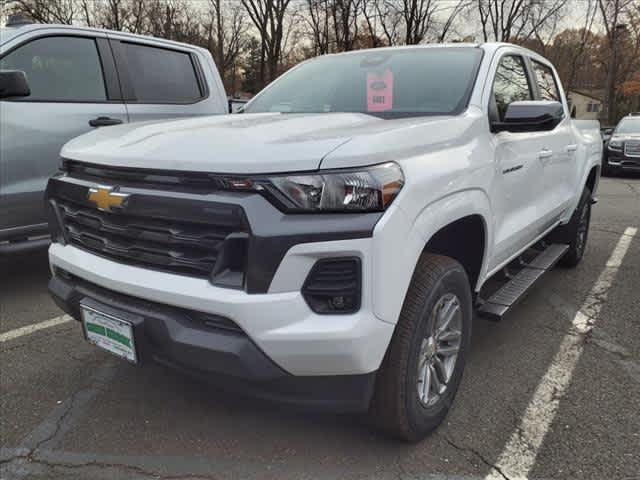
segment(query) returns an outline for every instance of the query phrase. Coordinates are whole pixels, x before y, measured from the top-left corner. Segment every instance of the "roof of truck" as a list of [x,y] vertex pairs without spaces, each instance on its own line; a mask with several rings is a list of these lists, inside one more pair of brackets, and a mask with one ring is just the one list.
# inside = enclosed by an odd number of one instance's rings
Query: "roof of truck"
[[521,51],[526,54],[534,57],[543,58],[537,53],[525,47],[514,44],[502,42],[486,42],[482,43],[464,42],[457,42],[453,43],[432,43],[413,45],[408,45],[388,46],[372,48],[354,50],[343,52],[339,52],[326,54],[326,56],[339,55],[348,55],[371,51],[404,50],[428,49],[443,48],[480,48],[490,55],[502,48],[514,48]]
[[0,44],[4,43],[4,42],[9,40],[15,36],[19,31],[20,27],[2,27],[4,28],[0,28]]
[[26,23],[0,28],[0,45],[1,45],[19,36],[25,35],[34,31],[43,30],[48,30],[81,32],[92,33],[99,32],[121,37],[129,37],[133,40],[134,39],[146,38],[157,42],[161,42],[170,45],[194,48],[201,48],[196,46],[164,39],[162,38],[104,29],[72,25],[54,24],[46,24]]

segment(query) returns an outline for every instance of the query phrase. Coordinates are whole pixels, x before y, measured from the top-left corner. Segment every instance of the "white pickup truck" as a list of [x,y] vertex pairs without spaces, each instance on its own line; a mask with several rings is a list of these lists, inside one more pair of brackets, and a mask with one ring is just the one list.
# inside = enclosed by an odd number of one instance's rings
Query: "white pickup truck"
[[243,114],[111,127],[80,136],[63,147],[63,170],[48,182],[48,200],[53,240],[49,253],[53,276],[49,288],[59,305],[81,322],[87,340],[134,363],[153,361],[265,398],[318,409],[368,411],[376,424],[394,436],[415,442],[443,421],[459,386],[468,353],[474,314],[500,320],[532,284],[558,261],[572,267],[582,259],[586,244],[593,196],[599,180],[602,144],[597,124],[573,122],[556,71],[548,61],[529,50],[506,44],[377,48],[309,60],[288,72],[248,103]]

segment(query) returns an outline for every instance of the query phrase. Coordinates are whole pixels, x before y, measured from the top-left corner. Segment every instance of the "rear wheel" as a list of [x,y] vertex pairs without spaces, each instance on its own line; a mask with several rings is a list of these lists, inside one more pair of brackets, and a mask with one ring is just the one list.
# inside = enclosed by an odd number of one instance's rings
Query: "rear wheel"
[[592,199],[590,189],[585,187],[578,205],[575,210],[569,223],[561,227],[553,233],[550,238],[553,241],[569,244],[569,248],[564,256],[560,261],[560,265],[571,268],[577,266],[583,258],[587,243],[590,224]]
[[423,254],[417,266],[392,340],[378,375],[370,412],[371,419],[378,427],[394,436],[407,441],[421,440],[444,420],[452,403],[460,383],[471,336],[472,298],[469,282],[464,269],[458,262],[450,258],[431,254]]

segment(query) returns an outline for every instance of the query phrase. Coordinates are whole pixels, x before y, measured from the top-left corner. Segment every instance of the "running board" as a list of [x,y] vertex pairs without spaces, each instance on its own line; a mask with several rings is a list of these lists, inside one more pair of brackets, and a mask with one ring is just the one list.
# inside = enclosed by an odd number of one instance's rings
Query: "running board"
[[521,300],[540,277],[554,266],[568,250],[569,246],[564,244],[553,244],[548,246],[532,260],[525,264],[523,268],[489,298],[481,303],[477,310],[477,314],[488,319],[498,321],[502,319],[508,311],[516,305]]

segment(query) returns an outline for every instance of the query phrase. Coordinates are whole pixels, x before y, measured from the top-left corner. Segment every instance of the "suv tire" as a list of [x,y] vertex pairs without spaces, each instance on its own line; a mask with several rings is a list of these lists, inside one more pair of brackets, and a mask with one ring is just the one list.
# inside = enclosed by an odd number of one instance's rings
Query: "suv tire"
[[377,376],[376,385],[369,413],[372,421],[378,428],[402,440],[414,442],[422,439],[436,428],[446,417],[460,384],[470,343],[472,318],[472,296],[468,277],[461,264],[448,257],[424,253],[420,258],[411,281],[395,331]]
[[602,166],[601,173],[602,171],[602,176],[609,177],[610,177],[614,176],[616,172],[614,168],[610,165],[607,157],[604,157],[602,161]]

